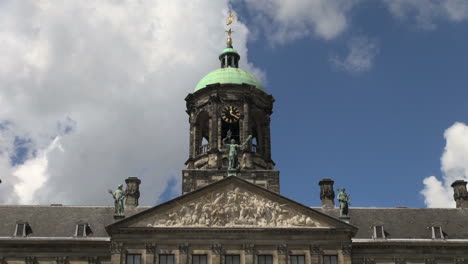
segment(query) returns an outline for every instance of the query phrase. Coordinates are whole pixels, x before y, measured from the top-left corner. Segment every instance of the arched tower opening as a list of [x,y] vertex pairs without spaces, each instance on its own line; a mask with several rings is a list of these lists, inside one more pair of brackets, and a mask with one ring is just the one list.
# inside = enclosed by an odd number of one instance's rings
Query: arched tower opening
[[207,153],[210,149],[210,132],[209,134],[211,120],[209,115],[207,111],[203,111],[198,114],[197,119],[198,130],[196,134],[195,144],[196,156],[203,155]]
[[257,154],[262,154],[264,151],[264,134],[262,130],[263,129],[261,125],[263,122],[263,114],[259,111],[253,111],[251,117],[250,125],[250,129],[252,137],[252,152],[259,153]]

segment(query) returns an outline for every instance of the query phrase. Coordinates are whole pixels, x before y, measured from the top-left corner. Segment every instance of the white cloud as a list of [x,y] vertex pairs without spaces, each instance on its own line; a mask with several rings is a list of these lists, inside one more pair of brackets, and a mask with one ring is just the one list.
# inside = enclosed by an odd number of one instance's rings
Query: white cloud
[[[217,54],[224,48],[225,36],[223,25],[228,9],[228,1],[181,1],[146,0],[138,1],[70,1],[36,0],[22,1],[11,0],[0,2],[0,55],[2,62],[0,69],[0,122],[7,120],[9,125],[0,129],[0,176],[3,182],[0,186],[0,203],[22,203],[111,204],[111,198],[105,190],[116,186],[129,176],[142,177],[142,204],[154,204],[172,176],[179,178],[187,155],[188,137],[188,125],[184,99],[203,75],[218,67]],[[248,29],[241,23],[235,23],[234,45],[242,56],[241,67],[259,73],[248,61],[246,43]],[[11,158],[15,153],[15,136],[31,140],[24,164],[12,165]],[[59,136],[63,152],[53,140]]]
[[464,0],[384,0],[392,14],[399,19],[404,20],[408,20],[420,27],[426,29],[434,29],[436,26],[436,21],[440,19],[455,22],[460,22],[468,19],[468,1]]
[[22,164],[16,167],[12,174],[18,179],[18,183],[14,187],[14,192],[18,195],[19,199],[18,203],[25,204],[29,204],[34,203],[34,194],[37,189],[41,188],[50,176],[48,173],[48,154],[53,151],[56,150],[64,151],[60,144],[60,138],[56,137],[45,150],[41,150],[39,154],[35,157],[27,160]]
[[425,199],[425,204],[429,207],[436,208],[451,207],[455,207],[455,203],[452,196],[450,192],[449,187],[446,186],[434,176],[431,176],[424,179],[422,183],[426,186],[421,192]]
[[421,193],[425,197],[425,202],[428,207],[454,207],[455,203],[453,200],[453,190],[450,185],[456,180],[468,180],[468,127],[466,124],[457,122],[447,129],[444,134],[446,141],[445,149],[441,159],[442,180],[437,179],[435,176],[426,177],[423,182],[425,186]]
[[254,15],[255,21],[262,26],[265,33],[270,40],[275,43],[286,43],[307,36],[313,35],[328,40],[335,38],[347,29],[349,22],[349,13],[352,8],[360,2],[360,0],[293,0],[289,1],[277,0],[245,0],[248,7]]
[[376,42],[369,39],[365,37],[353,37],[348,43],[348,54],[345,56],[339,56],[335,55],[330,58],[330,62],[336,69],[345,71],[351,73],[357,73],[362,72],[369,71],[373,65],[375,56],[377,55],[379,51]]

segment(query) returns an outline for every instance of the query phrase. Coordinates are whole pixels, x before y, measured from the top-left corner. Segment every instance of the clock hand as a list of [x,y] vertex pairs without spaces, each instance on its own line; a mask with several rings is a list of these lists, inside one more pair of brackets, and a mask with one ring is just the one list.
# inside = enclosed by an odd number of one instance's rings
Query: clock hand
[[234,111],[232,110],[234,109],[230,109],[229,113],[231,113],[229,114],[237,119],[239,119],[239,116],[235,115]]

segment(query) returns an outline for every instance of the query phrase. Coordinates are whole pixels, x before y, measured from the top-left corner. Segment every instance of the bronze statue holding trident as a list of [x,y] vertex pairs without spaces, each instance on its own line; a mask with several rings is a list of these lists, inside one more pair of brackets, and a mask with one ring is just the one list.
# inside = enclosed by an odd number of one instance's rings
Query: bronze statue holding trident
[[[228,176],[233,175],[239,170],[240,166],[238,159],[238,154],[239,150],[245,146],[252,138],[250,134],[247,138],[241,145],[237,144],[235,139],[231,139],[232,134],[231,130],[227,130],[227,137],[223,139],[223,146],[224,148],[228,148],[228,162],[229,160],[228,167]],[[230,145],[228,142],[230,139]]]

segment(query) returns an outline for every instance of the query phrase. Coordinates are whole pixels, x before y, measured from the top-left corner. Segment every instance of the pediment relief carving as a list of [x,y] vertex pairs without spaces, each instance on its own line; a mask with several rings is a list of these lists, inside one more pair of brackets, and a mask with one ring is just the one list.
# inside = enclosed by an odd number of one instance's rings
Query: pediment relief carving
[[182,201],[171,208],[166,210],[162,210],[148,219],[140,221],[136,226],[157,227],[234,227],[256,228],[260,227],[275,228],[313,228],[328,227],[326,224],[318,222],[311,213],[305,213],[297,209],[297,205],[293,206],[291,204],[273,200],[251,191],[234,185],[230,185],[220,190],[208,193],[186,201]]

